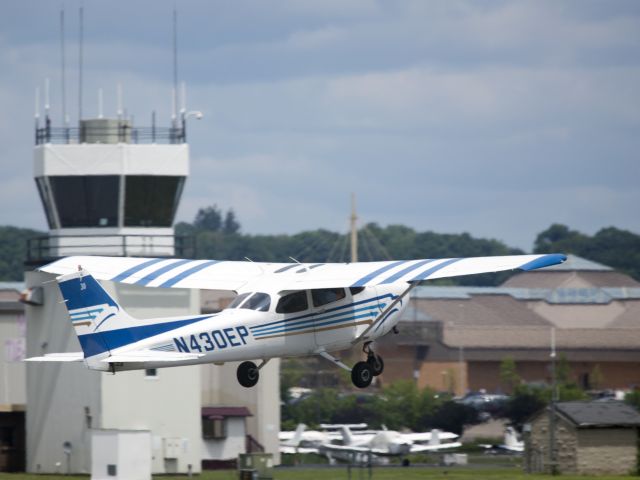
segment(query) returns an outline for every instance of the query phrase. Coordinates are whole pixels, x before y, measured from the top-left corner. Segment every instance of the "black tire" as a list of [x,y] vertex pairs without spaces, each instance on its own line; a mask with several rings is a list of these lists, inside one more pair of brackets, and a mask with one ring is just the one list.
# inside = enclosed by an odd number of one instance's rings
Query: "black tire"
[[257,367],[253,362],[249,361],[245,361],[238,366],[237,373],[237,378],[239,383],[244,387],[248,388],[252,387],[256,385],[259,379],[259,371]]
[[366,388],[371,384],[373,377],[371,366],[367,362],[361,361],[354,365],[351,374],[352,381],[355,386],[359,388]]
[[374,354],[367,358],[367,362],[370,366],[372,371],[373,376],[378,376],[383,373],[384,367],[384,363],[382,357]]

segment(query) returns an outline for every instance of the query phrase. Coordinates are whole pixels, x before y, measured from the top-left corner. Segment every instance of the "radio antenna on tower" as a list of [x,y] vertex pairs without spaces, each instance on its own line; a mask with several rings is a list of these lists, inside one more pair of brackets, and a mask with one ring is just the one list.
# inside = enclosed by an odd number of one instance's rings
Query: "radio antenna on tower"
[[62,123],[66,128],[68,121],[66,110],[66,76],[65,53],[65,13],[64,8],[60,12],[60,37],[61,59],[61,90],[62,96],[61,100],[62,106]]
[[351,214],[350,218],[351,232],[351,262],[358,262],[358,244],[357,223],[356,204],[355,193],[352,193],[351,198]]
[[177,10],[174,4],[173,17],[173,80],[172,117],[173,127],[175,128],[177,125],[178,84],[178,64],[177,41]]
[[82,5],[79,9],[79,63],[78,92],[78,122],[82,121],[83,94],[83,9]]

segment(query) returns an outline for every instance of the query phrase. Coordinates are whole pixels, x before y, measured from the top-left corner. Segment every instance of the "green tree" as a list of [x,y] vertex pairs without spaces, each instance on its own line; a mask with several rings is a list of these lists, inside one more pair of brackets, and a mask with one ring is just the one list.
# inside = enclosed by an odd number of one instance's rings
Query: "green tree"
[[500,365],[500,378],[502,384],[508,392],[513,392],[517,386],[521,383],[521,378],[518,374],[516,364],[512,357],[505,357],[502,361]]
[[[44,232],[28,229],[8,226],[0,227],[0,281],[23,281],[25,267],[24,263],[27,258],[27,244],[28,240],[36,237],[43,236]],[[44,255],[49,255],[47,251],[41,251],[33,250],[32,254],[39,258]]]

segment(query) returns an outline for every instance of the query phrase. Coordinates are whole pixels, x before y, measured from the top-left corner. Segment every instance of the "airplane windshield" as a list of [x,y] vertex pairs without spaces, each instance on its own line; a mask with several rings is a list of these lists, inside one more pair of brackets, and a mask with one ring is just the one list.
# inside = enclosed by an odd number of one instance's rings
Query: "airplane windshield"
[[269,310],[270,304],[270,297],[268,294],[260,292],[256,292],[245,301],[239,308],[248,309],[265,312]]
[[251,296],[251,292],[246,292],[248,293],[243,293],[237,296],[229,306],[228,308],[237,308],[250,294]]

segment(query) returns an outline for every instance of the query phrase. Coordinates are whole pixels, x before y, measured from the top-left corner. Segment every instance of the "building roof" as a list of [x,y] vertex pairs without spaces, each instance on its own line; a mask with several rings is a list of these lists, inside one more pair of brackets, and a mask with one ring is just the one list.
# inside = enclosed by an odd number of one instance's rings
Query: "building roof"
[[640,287],[640,283],[628,275],[614,270],[610,267],[570,254],[564,263],[538,270],[519,273],[511,277],[503,283],[501,287],[530,288],[561,288],[565,287],[584,288],[617,287],[617,288]]
[[243,406],[219,406],[215,407],[203,407],[201,411],[201,416],[207,418],[215,418],[238,417],[248,417],[252,416],[252,415],[248,408]]
[[[532,272],[511,278],[520,280],[497,287],[454,287],[420,286],[413,289],[411,307],[403,314],[400,332],[413,328],[415,335],[401,335],[395,341],[408,345],[434,345],[434,340],[447,349],[464,348],[468,354],[484,358],[502,357],[507,349],[521,352],[519,358],[537,358],[540,352],[547,354],[550,345],[551,329],[555,326],[557,347],[575,352],[591,352],[597,355],[621,355],[631,362],[640,359],[640,350],[636,349],[640,342],[640,283],[625,275],[593,262],[571,256],[569,266],[575,270]],[[517,287],[513,284],[532,285],[536,287]],[[438,355],[448,355],[447,351],[439,351]]]
[[621,402],[612,401],[610,402],[589,402],[576,401],[572,402],[563,402],[556,404],[557,412],[579,428],[627,427],[640,426],[640,414],[632,407]]
[[565,262],[546,268],[547,271],[611,271],[614,270],[610,267],[569,253]]

